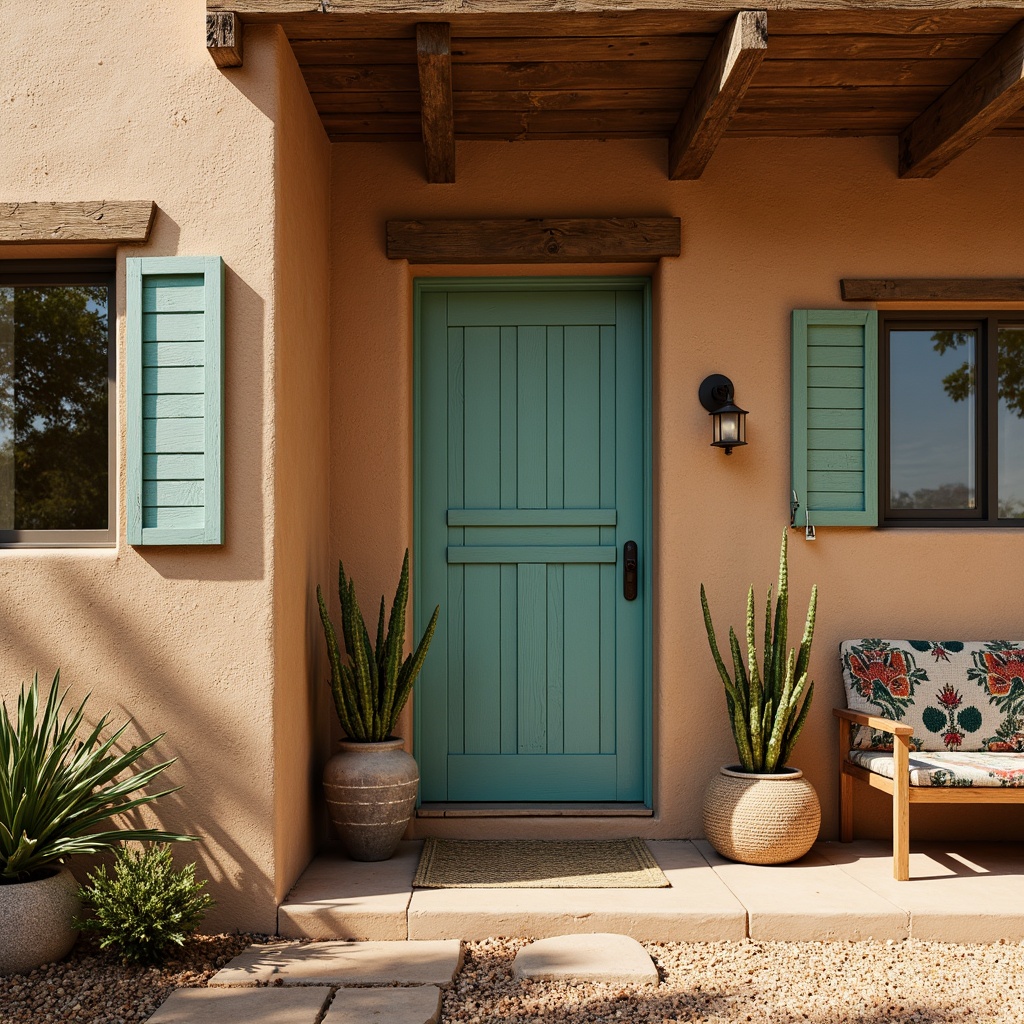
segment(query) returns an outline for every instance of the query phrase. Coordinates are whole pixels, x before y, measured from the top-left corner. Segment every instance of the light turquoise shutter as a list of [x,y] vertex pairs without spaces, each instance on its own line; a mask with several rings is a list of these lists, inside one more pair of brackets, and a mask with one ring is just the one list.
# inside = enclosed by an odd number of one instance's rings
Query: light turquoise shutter
[[137,545],[221,544],[223,537],[223,263],[220,257],[127,258],[127,527],[129,543]]
[[878,520],[877,312],[868,310],[795,310],[793,314],[792,355],[792,486],[800,503],[796,526],[804,526],[808,515],[813,526],[875,526]]

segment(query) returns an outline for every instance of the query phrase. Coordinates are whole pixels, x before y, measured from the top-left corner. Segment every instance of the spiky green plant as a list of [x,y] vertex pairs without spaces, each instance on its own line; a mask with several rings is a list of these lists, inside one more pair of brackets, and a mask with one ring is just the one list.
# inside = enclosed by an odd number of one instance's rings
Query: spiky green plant
[[705,625],[711,650],[724,685],[729,716],[741,765],[744,771],[754,773],[777,773],[786,765],[809,713],[815,684],[807,678],[816,611],[817,587],[812,588],[803,637],[798,652],[791,648],[787,651],[788,629],[788,582],[787,533],[784,528],[779,565],[778,591],[773,623],[771,586],[766,602],[763,659],[759,667],[755,635],[754,587],[748,591],[746,615],[746,637],[747,657],[745,665],[735,630],[730,626],[729,637],[734,673],[729,672],[720,654],[703,584],[701,588],[701,599]]
[[331,667],[331,688],[339,720],[348,737],[356,741],[378,742],[389,738],[421,668],[435,630],[439,610],[437,606],[415,651],[403,660],[406,622],[406,608],[409,591],[409,553],[407,548],[396,594],[392,605],[385,635],[385,598],[381,597],[375,647],[371,642],[357,599],[354,582],[346,576],[343,565],[339,560],[339,595],[342,613],[342,631],[348,663],[343,663],[337,636],[319,586],[317,596]]
[[124,828],[96,831],[113,816],[151,802],[176,789],[130,798],[172,764],[172,759],[121,778],[164,734],[119,753],[115,747],[127,727],[127,722],[104,739],[102,735],[109,722],[105,714],[83,740],[78,737],[88,693],[76,710],[60,715],[65,696],[60,692],[59,669],[54,678],[45,705],[41,707],[37,673],[28,689],[22,686],[13,723],[5,702],[0,720],[0,884],[30,880],[50,865],[62,863],[73,854],[102,852],[127,839],[178,841],[194,838],[147,828]]
[[206,882],[195,878],[195,863],[190,863],[175,872],[169,845],[159,844],[135,850],[123,845],[117,852],[112,876],[108,876],[105,865],[88,874],[88,884],[80,889],[79,897],[93,916],[75,922],[79,928],[101,933],[100,947],[115,949],[126,963],[156,963],[172,945],[182,946],[214,902],[204,890]]

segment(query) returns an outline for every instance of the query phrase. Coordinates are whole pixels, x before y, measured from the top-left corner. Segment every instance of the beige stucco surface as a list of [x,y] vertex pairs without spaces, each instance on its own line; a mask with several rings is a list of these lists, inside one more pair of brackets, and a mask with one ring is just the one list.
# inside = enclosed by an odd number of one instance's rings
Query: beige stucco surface
[[[135,737],[167,732],[155,752],[178,759],[165,778],[183,789],[157,806],[163,825],[202,837],[178,855],[197,858],[218,904],[205,926],[275,930],[277,897],[289,886],[311,844],[307,611],[303,592],[327,520],[323,474],[306,473],[311,460],[323,465],[323,407],[327,396],[310,397],[324,377],[324,317],[326,240],[326,141],[308,115],[283,38],[274,27],[247,32],[245,68],[226,73],[216,69],[206,49],[202,0],[132,0],[131,4],[27,1],[0,5],[0,63],[5,69],[0,157],[0,201],[152,199],[159,207],[149,243],[118,250],[118,492],[124,489],[124,258],[129,255],[221,255],[226,264],[226,542],[217,548],[131,548],[124,541],[124,500],[119,501],[118,546],[101,550],[0,550],[0,696],[11,698],[36,669],[47,680],[57,667],[79,698],[91,689],[91,718],[111,708],[115,719],[133,718]],[[113,249],[0,246],[0,257],[114,255]],[[296,497],[280,520],[290,529],[279,549],[275,542],[275,503],[281,490]],[[288,183],[293,201],[279,210],[274,189],[277,177]],[[293,358],[282,371],[274,351],[275,331]],[[280,434],[305,457],[279,461]],[[295,267],[297,251],[312,258],[313,273]],[[274,758],[281,743],[296,751],[292,759]],[[274,577],[277,556],[289,563],[283,576]],[[275,676],[289,681],[275,700]]]
[[[774,582],[780,534],[789,517],[790,310],[838,307],[841,276],[1019,276],[1024,210],[1019,202],[1021,143],[1010,139],[985,141],[931,181],[898,180],[894,139],[725,141],[699,182],[667,181],[663,142],[459,143],[457,184],[426,185],[417,147],[347,144],[333,147],[334,238],[345,238],[332,261],[332,546],[376,593],[412,537],[412,281],[419,274],[537,274],[537,267],[414,267],[385,257],[384,225],[387,218],[675,215],[682,219],[683,253],[654,268],[654,547],[646,556],[654,587],[654,819],[419,819],[412,834],[699,836],[701,791],[719,764],[735,761],[721,690],[705,640],[698,594],[704,580],[718,628],[742,624],[746,587]],[[794,758],[818,789],[823,804],[823,836],[837,832],[836,736],[830,708],[843,700],[836,649],[847,636],[993,637],[1024,632],[1009,572],[1019,535],[995,530],[820,529],[813,545],[791,533],[792,629],[799,629],[812,582],[820,585],[820,603],[812,671],[818,682],[815,704]],[[708,417],[697,401],[697,385],[711,371],[733,378],[738,403],[748,410],[748,446],[727,458],[710,447]],[[1019,836],[1019,816],[999,810],[914,810],[914,835]],[[886,832],[890,811],[882,797],[858,794],[857,827],[861,835]],[[554,273],[612,273],[646,268],[571,266]]]

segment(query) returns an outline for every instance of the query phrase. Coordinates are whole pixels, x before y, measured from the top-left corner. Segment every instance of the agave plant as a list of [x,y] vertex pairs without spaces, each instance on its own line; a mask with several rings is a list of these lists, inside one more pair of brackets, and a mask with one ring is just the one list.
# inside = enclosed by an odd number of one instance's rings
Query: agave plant
[[128,723],[103,738],[109,719],[105,714],[83,739],[78,739],[88,693],[76,710],[61,714],[65,696],[60,691],[60,670],[55,675],[45,705],[40,703],[38,673],[29,687],[22,686],[13,722],[4,703],[0,724],[0,884],[32,880],[46,867],[61,864],[73,854],[90,854],[109,849],[127,839],[177,841],[195,838],[147,828],[98,829],[116,815],[151,802],[176,790],[134,796],[173,763],[173,759],[119,778],[162,738],[162,734],[119,753],[116,747]]
[[406,703],[413,684],[421,668],[435,630],[439,610],[437,606],[415,651],[403,660],[409,580],[409,553],[406,549],[400,579],[385,630],[385,598],[381,598],[375,645],[371,645],[370,637],[357,601],[354,581],[346,577],[343,564],[339,561],[339,592],[342,614],[342,631],[348,663],[343,663],[337,636],[319,586],[317,596],[331,667],[331,688],[339,720],[348,737],[356,741],[379,742],[391,737],[397,719]]
[[807,675],[815,622],[817,587],[812,587],[804,634],[798,651],[787,649],[788,629],[788,579],[787,534],[784,528],[780,556],[777,602],[772,617],[772,592],[769,586],[765,615],[763,660],[759,666],[755,635],[754,587],[749,588],[746,613],[746,664],[734,629],[730,627],[729,638],[734,674],[729,672],[720,654],[703,584],[700,590],[705,625],[711,650],[725,689],[728,711],[741,765],[744,771],[754,773],[777,773],[786,765],[809,713],[814,687]]

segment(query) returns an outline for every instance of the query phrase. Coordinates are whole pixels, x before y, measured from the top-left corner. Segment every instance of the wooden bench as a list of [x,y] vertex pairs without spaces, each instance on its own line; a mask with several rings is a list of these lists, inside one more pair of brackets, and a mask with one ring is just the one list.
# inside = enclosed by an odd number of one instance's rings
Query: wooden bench
[[840,808],[840,840],[852,842],[854,782],[859,782],[889,795],[892,800],[894,879],[909,880],[909,827],[911,803],[1024,803],[1024,641],[964,641],[848,640],[840,646],[848,704],[855,706],[834,709],[839,728]]

